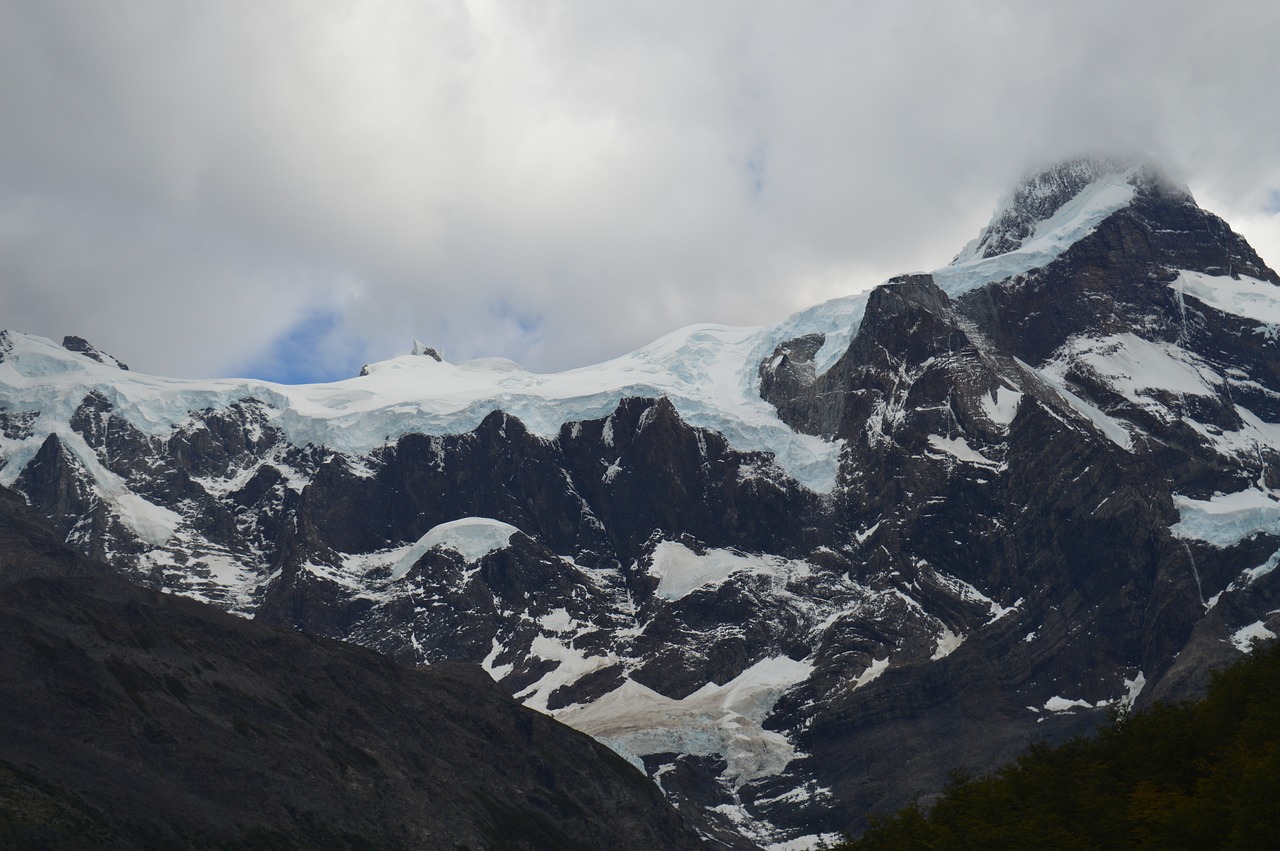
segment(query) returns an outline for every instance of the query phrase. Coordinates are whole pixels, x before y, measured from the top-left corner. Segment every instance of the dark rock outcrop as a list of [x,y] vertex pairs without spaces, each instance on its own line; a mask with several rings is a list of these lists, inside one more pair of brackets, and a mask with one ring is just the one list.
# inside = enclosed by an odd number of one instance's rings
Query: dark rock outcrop
[[69,351],[81,354],[103,364],[112,365],[122,370],[128,371],[129,367],[125,364],[112,356],[100,351],[83,338],[72,335],[66,335],[62,342],[62,346]]

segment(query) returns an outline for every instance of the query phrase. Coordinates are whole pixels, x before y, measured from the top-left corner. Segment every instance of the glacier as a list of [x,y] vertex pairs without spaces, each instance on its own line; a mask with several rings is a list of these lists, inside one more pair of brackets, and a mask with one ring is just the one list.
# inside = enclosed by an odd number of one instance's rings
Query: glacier
[[819,357],[828,368],[856,332],[867,298],[861,295],[831,301],[800,312],[774,326],[741,327],[705,324],[677,330],[634,352],[600,364],[551,374],[530,373],[507,359],[483,358],[456,364],[422,355],[406,355],[369,365],[361,376],[325,384],[287,385],[248,379],[174,379],[121,370],[68,350],[45,338],[8,331],[0,368],[0,408],[39,413],[31,436],[22,440],[0,438],[0,456],[8,462],[0,472],[0,484],[10,485],[57,423],[66,423],[88,393],[99,392],[120,416],[145,433],[162,436],[200,410],[226,407],[242,399],[257,399],[265,405],[270,422],[281,429],[293,446],[320,445],[357,457],[409,433],[458,434],[472,430],[496,409],[520,419],[535,434],[552,438],[565,423],[607,417],[625,397],[668,398],[688,424],[717,431],[738,451],[769,452],[788,475],[814,492],[829,493],[835,485],[841,443],[794,431],[779,419],[774,408],[759,396],[757,366],[780,342],[816,332],[828,338]]

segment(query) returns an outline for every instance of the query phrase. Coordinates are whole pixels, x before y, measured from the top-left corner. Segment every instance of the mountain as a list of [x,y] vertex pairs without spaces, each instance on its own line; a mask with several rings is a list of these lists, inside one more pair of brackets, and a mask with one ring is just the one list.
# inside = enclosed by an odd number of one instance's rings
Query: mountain
[[369,646],[410,664],[477,661],[509,695],[603,741],[650,776],[706,836],[727,847],[803,847],[944,787],[950,770],[998,766],[1034,740],[1057,741],[1094,728],[1116,706],[1200,695],[1210,673],[1280,627],[1275,570],[1280,553],[1280,281],[1241,237],[1148,164],[1084,158],[1031,175],[1001,202],[989,226],[944,269],[894,278],[869,293],[824,303],[766,328],[692,326],[614,362],[543,376],[498,358],[452,364],[424,346],[335,384],[288,387],[249,380],[189,381],[143,375],[42,339],[9,332],[0,341],[0,483],[13,486],[77,548],[143,582],[266,622]]
[[364,649],[234,617],[204,603],[137,587],[69,549],[10,491],[0,491],[0,715],[0,845],[16,848],[251,848],[697,848],[702,844],[645,778],[607,748],[513,702],[476,666],[438,665],[414,671]]

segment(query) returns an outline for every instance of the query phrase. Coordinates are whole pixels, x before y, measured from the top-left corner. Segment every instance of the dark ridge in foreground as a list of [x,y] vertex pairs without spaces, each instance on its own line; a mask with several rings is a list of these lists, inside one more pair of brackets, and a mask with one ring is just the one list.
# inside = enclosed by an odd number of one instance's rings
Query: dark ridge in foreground
[[368,650],[247,621],[194,601],[136,587],[70,550],[12,492],[0,488],[0,846],[7,848],[460,848],[489,849],[696,848],[701,844],[648,779],[604,746],[510,700],[477,666],[444,664],[414,671]]

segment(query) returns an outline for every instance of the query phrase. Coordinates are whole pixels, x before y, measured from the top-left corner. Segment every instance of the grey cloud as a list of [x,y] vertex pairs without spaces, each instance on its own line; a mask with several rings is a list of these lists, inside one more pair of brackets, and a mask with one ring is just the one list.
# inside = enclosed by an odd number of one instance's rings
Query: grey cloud
[[53,336],[78,332],[142,370],[181,374],[230,373],[270,359],[280,337],[318,314],[337,317],[318,343],[317,361],[397,355],[419,336],[457,357],[503,354],[536,369],[563,368],[613,356],[688,322],[760,323],[904,271],[940,266],[977,232],[1001,192],[1027,167],[1087,150],[1140,150],[1162,157],[1217,212],[1257,230],[1245,232],[1274,263],[1280,250],[1272,195],[1280,186],[1280,110],[1274,106],[1280,12],[1272,3],[1109,2],[1023,3],[326,2],[93,4],[47,1],[0,4],[0,324]]

